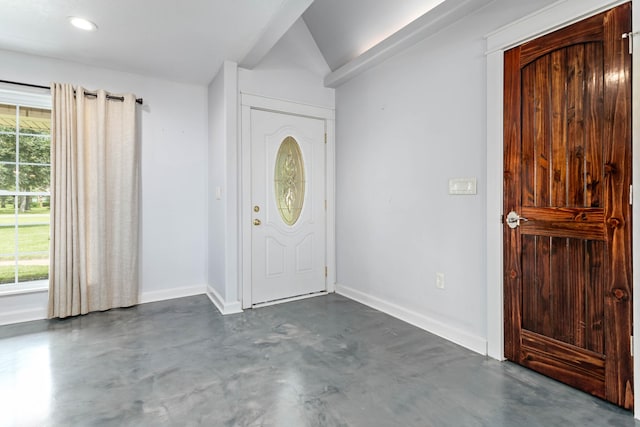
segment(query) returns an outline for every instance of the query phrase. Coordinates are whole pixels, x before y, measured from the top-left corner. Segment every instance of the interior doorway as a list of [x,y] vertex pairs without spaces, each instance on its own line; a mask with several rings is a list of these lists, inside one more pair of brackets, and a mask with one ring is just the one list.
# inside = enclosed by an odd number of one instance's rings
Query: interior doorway
[[334,240],[333,235],[333,111],[279,100],[242,95],[242,160],[243,170],[242,235],[243,272],[242,303],[245,308],[319,295],[333,291]]
[[631,207],[631,58],[622,35],[631,32],[631,6],[627,3],[511,49],[504,56],[504,356],[511,360],[627,408],[633,408],[633,359],[631,354],[632,312]]

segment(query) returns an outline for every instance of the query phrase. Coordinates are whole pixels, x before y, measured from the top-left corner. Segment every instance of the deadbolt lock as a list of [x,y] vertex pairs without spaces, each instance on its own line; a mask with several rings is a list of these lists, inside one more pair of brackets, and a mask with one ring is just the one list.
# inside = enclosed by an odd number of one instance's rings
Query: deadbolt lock
[[256,205],[255,205],[253,209],[256,213],[260,211],[260,207]]

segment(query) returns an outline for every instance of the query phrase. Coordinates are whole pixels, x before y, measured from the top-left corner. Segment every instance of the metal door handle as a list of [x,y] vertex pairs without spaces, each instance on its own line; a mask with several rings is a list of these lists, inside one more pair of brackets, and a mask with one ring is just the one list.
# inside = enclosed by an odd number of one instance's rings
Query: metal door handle
[[524,217],[522,217],[517,213],[515,211],[511,211],[507,216],[507,224],[511,229],[516,228],[520,225],[520,221],[528,221],[528,219]]
[[261,225],[261,221],[258,219],[254,219],[253,223],[256,227],[257,226]]

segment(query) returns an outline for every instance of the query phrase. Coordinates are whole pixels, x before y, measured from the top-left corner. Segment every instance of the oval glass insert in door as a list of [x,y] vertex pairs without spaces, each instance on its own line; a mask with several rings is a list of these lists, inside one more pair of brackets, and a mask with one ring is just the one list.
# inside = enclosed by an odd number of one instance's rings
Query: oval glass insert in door
[[285,224],[291,226],[295,224],[299,218],[303,207],[305,191],[305,175],[304,164],[301,151],[298,143],[293,137],[287,136],[282,142],[278,150],[276,157],[274,179],[276,203],[280,215]]

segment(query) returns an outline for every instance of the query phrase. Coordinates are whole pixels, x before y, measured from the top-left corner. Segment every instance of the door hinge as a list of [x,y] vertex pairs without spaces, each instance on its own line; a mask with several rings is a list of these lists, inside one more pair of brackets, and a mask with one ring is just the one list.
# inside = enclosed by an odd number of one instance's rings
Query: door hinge
[[504,216],[502,213],[500,216],[500,223],[503,224],[504,224]]
[[634,355],[634,344],[633,335],[631,335],[630,338],[630,351],[632,358]]
[[633,185],[630,185],[629,194],[629,204],[632,205],[633,203]]
[[328,277],[328,268],[329,267],[325,266],[325,278]]
[[633,54],[633,37],[637,34],[639,34],[636,32],[630,32],[626,33],[623,33],[621,36],[622,39],[628,39],[628,50],[629,54]]
[[324,136],[324,142],[326,145],[327,141],[327,133],[325,133]]

